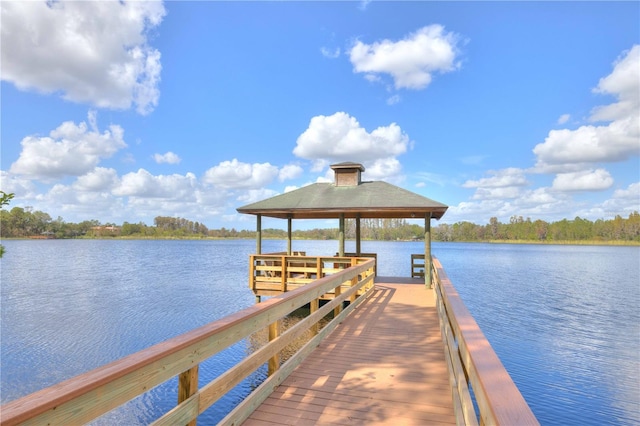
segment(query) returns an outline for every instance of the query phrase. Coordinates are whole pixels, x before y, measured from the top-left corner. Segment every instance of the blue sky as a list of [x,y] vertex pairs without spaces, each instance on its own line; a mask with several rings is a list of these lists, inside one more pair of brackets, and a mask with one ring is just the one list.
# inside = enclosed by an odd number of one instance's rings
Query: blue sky
[[[72,222],[97,219],[102,223],[152,223],[155,216],[176,216],[203,223],[210,228],[254,229],[255,217],[237,214],[235,208],[312,183],[333,179],[328,165],[349,160],[365,165],[364,180],[384,180],[451,206],[441,222],[469,221],[484,224],[493,216],[506,223],[513,215],[553,221],[568,218],[608,219],[640,209],[640,2],[215,2],[1,2],[1,191],[16,193],[10,206],[29,207]],[[337,223],[295,223],[296,228],[335,227]],[[286,227],[286,223],[274,220],[262,226]]]

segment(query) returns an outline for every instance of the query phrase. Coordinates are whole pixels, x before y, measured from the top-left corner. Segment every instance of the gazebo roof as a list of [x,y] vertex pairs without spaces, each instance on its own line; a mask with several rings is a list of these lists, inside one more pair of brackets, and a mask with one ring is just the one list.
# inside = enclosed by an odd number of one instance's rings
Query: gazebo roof
[[383,181],[360,182],[360,173],[365,167],[356,163],[341,163],[332,166],[336,174],[336,181],[332,183],[317,183],[238,208],[237,212],[276,218],[311,219],[339,218],[342,213],[347,218],[420,218],[425,218],[430,212],[431,218],[440,219],[449,206]]

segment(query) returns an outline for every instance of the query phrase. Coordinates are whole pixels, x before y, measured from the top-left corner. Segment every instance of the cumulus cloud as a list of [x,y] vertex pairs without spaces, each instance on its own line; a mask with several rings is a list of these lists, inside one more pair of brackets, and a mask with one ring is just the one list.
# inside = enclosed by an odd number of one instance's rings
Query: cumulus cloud
[[552,187],[554,190],[561,191],[598,191],[610,188],[613,184],[613,179],[609,173],[609,172],[603,169],[597,169],[595,170],[587,170],[583,171],[557,174],[553,182]]
[[60,92],[64,99],[80,103],[86,103],[102,108],[127,109],[134,105],[140,114],[149,114],[158,105],[161,64],[159,51],[148,44],[149,32],[159,26],[165,14],[164,5],[158,1],[100,1],[13,1],[0,3],[2,22],[0,33],[2,46],[1,55],[2,79],[12,83],[22,90],[33,90],[45,93]]
[[503,222],[508,221],[513,215],[533,218],[552,217],[559,219],[564,218],[567,211],[575,210],[575,203],[564,193],[555,191],[548,187],[544,187],[531,190],[521,190],[519,196],[505,199],[496,197],[483,199],[477,198],[471,201],[462,202],[449,208],[444,218],[445,222],[454,223],[461,220],[470,220],[477,223],[488,223],[491,217],[496,217]]
[[117,187],[112,191],[114,195],[123,196],[131,196],[145,198],[166,198],[176,200],[192,199],[193,195],[198,183],[196,176],[192,173],[187,173],[185,176],[176,174],[170,175],[153,175],[144,169],[139,169],[138,171],[126,174],[121,178]]
[[378,159],[368,164],[365,171],[367,179],[378,180],[392,180],[398,183],[402,180],[401,176],[402,167],[399,161],[395,158],[384,158],[382,159]]
[[73,186],[74,189],[81,191],[110,191],[119,181],[116,169],[97,167],[85,175],[78,177]]
[[45,181],[66,176],[81,176],[94,169],[101,159],[110,157],[119,150],[127,146],[123,139],[123,129],[117,125],[110,125],[108,130],[100,133],[97,127],[95,112],[90,112],[88,118],[89,125],[85,121],[79,124],[69,121],[63,123],[56,129],[50,132],[49,137],[29,136],[21,140],[22,150],[18,159],[10,168],[11,173]]
[[264,188],[257,189],[251,189],[247,191],[243,191],[236,199],[244,204],[248,204],[256,202],[278,195],[278,192],[270,189]]
[[398,41],[384,40],[370,44],[357,40],[350,49],[349,53],[354,72],[363,73],[369,78],[378,78],[379,74],[389,74],[393,79],[395,88],[419,90],[425,88],[431,83],[434,73],[443,73],[453,71],[459,68],[457,43],[460,37],[452,32],[446,32],[442,25],[428,25]]
[[206,171],[203,180],[205,183],[215,185],[223,188],[236,189],[256,189],[264,187],[273,181],[279,174],[279,168],[268,163],[256,164],[243,163],[234,158],[232,161],[224,161],[217,166],[213,167]]
[[278,177],[279,181],[282,182],[300,177],[303,173],[303,168],[297,165],[292,164],[286,165],[280,169]]
[[157,153],[153,155],[153,159],[159,164],[164,164],[162,163],[171,164],[176,164],[180,163],[181,159],[178,155],[170,151],[164,154],[159,154]]
[[542,172],[573,172],[587,168],[594,163],[623,161],[640,154],[640,46],[636,45],[615,62],[613,72],[600,80],[598,86],[593,90],[597,93],[613,95],[618,99],[616,103],[595,108],[592,112],[590,121],[610,121],[605,125],[584,125],[575,130],[565,129],[550,131],[544,142],[535,146],[533,151],[537,158],[536,168]]
[[379,127],[370,132],[366,131],[355,118],[344,112],[338,112],[330,116],[317,116],[312,118],[308,128],[298,138],[293,153],[298,157],[314,161],[314,170],[319,170],[330,163],[350,161],[358,161],[365,165],[368,176],[383,176],[386,172],[395,173],[400,165],[395,157],[406,152],[410,146],[410,139],[396,123]]
[[516,168],[508,168],[501,170],[491,170],[486,173],[492,176],[475,180],[467,180],[462,186],[466,188],[477,188],[481,187],[488,188],[499,188],[519,186],[524,186],[528,184],[523,170]]
[[476,188],[476,191],[472,197],[475,200],[508,199],[516,198],[521,196],[521,188],[529,184],[522,169],[516,168],[508,168],[500,170],[491,170],[487,172],[490,176],[475,180],[469,180],[463,183],[461,187],[468,188]]
[[0,171],[0,190],[8,194],[12,193],[19,198],[31,198],[36,196],[36,187],[32,181],[12,174],[6,171]]
[[640,182],[630,184],[626,189],[619,189],[615,190],[611,199],[605,201],[602,206],[602,211],[604,216],[612,216],[619,215],[624,216],[640,210]]
[[586,163],[611,162],[622,161],[640,153],[640,126],[637,116],[615,121],[607,126],[596,126],[590,125],[582,126],[575,130],[562,129],[550,131],[544,143],[537,145],[533,150],[538,159],[537,167],[544,171],[557,171],[570,170],[576,166],[581,168]]
[[592,90],[596,93],[612,95],[617,98],[618,102],[610,105],[596,107],[592,112],[591,121],[610,121],[624,119],[630,116],[634,116],[637,120],[640,109],[640,45],[635,45],[614,62],[614,69],[612,73],[599,81],[598,86]]

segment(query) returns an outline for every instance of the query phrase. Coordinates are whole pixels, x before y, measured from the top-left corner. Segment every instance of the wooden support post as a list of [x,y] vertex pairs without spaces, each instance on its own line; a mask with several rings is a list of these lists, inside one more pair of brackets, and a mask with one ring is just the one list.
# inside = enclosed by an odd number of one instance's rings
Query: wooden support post
[[261,214],[257,214],[256,217],[257,217],[256,232],[256,254],[261,254],[261,244],[262,240],[261,229]]
[[288,256],[292,256],[292,219],[290,215],[287,219],[288,223],[288,235],[287,252]]
[[[319,308],[319,299],[315,298],[317,299],[313,299],[310,303],[310,315],[316,312]],[[319,322],[317,322],[311,326],[311,332],[312,336],[316,336],[318,334],[319,330]]]
[[345,251],[345,217],[344,213],[341,213],[339,219],[339,256],[343,258]]
[[360,214],[359,212],[356,216],[356,256],[360,256],[361,252],[361,227],[360,218]]
[[429,212],[425,214],[425,232],[424,239],[425,249],[424,272],[425,284],[427,288],[432,288],[432,267],[431,244],[431,213]]
[[[198,388],[198,375],[199,365],[195,365],[195,366],[179,375],[178,400],[178,404],[182,403],[197,392]],[[196,418],[187,424],[189,426],[196,426]]]
[[[277,320],[277,321],[269,325],[268,331],[268,335],[269,343],[279,337],[280,331],[280,324],[281,320]],[[279,354],[275,354],[272,358],[269,359],[268,364],[268,376],[272,375],[279,369],[280,363],[280,358]]]

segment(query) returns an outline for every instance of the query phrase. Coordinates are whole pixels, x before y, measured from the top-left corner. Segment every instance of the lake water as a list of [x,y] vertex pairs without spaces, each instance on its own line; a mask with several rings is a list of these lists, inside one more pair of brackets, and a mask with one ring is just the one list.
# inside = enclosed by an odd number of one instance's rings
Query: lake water
[[[1,273],[0,302],[0,400],[4,403],[102,365],[252,305],[256,301],[248,286],[248,255],[255,252],[254,240],[190,241],[60,240],[2,241],[8,251],[0,261]],[[640,425],[640,247],[563,246],[433,243],[433,254],[438,257],[466,304],[542,425]],[[99,420],[95,424],[147,424],[176,404],[177,385],[174,379]],[[423,253],[423,242],[364,242],[362,252],[378,252],[378,275],[410,276],[410,253]],[[199,418],[199,425],[214,424],[264,378],[265,370],[253,375]],[[241,342],[201,366],[201,384],[209,381],[250,351],[250,342]],[[337,251],[338,241],[293,241],[293,248],[314,255],[332,255]],[[263,241],[263,252],[286,251],[286,241]],[[348,241],[346,251],[355,250],[353,242]]]

